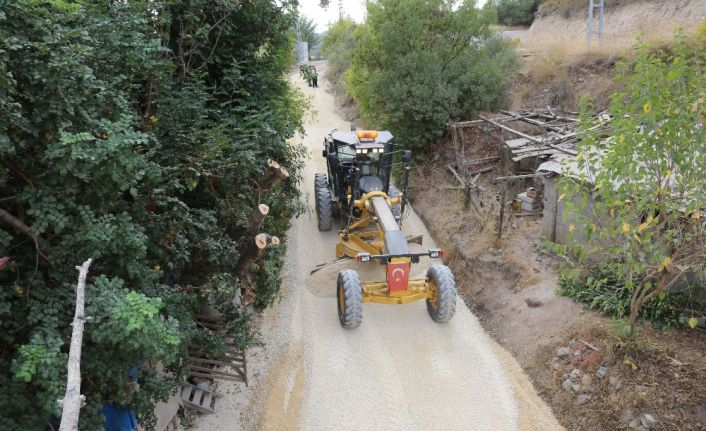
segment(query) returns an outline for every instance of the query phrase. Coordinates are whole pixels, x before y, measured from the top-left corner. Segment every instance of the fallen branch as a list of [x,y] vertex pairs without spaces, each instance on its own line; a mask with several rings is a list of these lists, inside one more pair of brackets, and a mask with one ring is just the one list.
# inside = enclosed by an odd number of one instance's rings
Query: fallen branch
[[600,351],[598,348],[591,344],[581,339],[578,339],[579,343],[580,342],[591,349],[595,351]]
[[81,385],[80,362],[85,319],[84,312],[86,278],[92,259],[90,258],[81,265],[76,267],[79,271],[78,283],[76,289],[76,298],[75,315],[72,323],[73,327],[69,351],[67,384],[64,398],[58,401],[62,409],[62,416],[59,431],[78,431],[79,416],[81,407],[85,404],[85,396],[80,393]]

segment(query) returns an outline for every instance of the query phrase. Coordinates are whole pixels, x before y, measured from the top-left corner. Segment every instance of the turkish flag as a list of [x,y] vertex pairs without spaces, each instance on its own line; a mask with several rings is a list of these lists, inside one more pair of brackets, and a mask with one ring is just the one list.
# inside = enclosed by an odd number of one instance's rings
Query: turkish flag
[[407,290],[408,286],[409,272],[410,272],[411,262],[397,262],[387,264],[387,283],[390,292],[403,291]]

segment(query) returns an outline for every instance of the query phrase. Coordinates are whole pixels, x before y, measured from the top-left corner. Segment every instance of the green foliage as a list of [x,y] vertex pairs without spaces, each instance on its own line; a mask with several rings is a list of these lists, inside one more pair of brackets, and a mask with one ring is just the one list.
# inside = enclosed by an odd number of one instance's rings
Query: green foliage
[[[286,144],[299,131],[308,102],[291,86],[286,76],[292,65],[291,29],[295,18],[294,4],[261,0],[242,2],[162,0],[146,2],[21,1],[0,3],[0,164],[0,207],[27,231],[23,232],[4,222],[0,226],[0,257],[11,258],[0,273],[0,429],[44,429],[49,416],[61,414],[56,400],[63,396],[77,273],[74,266],[93,257],[86,296],[87,321],[82,354],[82,391],[89,400],[81,415],[81,429],[99,429],[101,418],[96,414],[103,403],[114,402],[134,410],[145,428],[151,427],[153,402],[167,398],[171,388],[184,377],[186,348],[207,335],[197,330],[192,316],[206,299],[223,305],[227,327],[242,348],[251,341],[247,314],[231,304],[234,293],[246,283],[231,273],[252,238],[242,238],[248,214],[259,202],[271,206],[263,229],[283,239],[291,216],[302,210],[296,185],[304,159],[304,150]],[[267,306],[276,295],[283,254],[273,250],[264,264],[268,275],[253,267],[251,288],[263,294],[254,298],[258,306]],[[256,193],[253,186],[265,171],[268,158],[286,165],[291,178],[270,192]],[[131,384],[127,370],[142,364],[138,386]],[[222,336],[209,336],[214,349],[223,344]],[[159,375],[153,367],[160,362],[169,373]]]
[[[692,41],[678,34],[673,45],[665,49],[642,45],[638,47],[635,59],[622,65],[619,80],[625,90],[613,96],[610,111],[612,116],[610,136],[606,137],[587,131],[578,147],[578,176],[566,178],[564,186],[567,197],[567,205],[581,224],[584,241],[581,255],[596,261],[613,261],[613,269],[631,295],[630,318],[632,327],[643,304],[658,300],[675,287],[696,281],[703,288],[706,277],[706,255],[703,245],[706,235],[702,211],[706,206],[706,135],[703,124],[706,119],[706,57],[702,41]],[[583,118],[583,128],[588,131],[594,122],[586,114]]]
[[337,94],[342,95],[346,95],[344,84],[345,74],[351,67],[353,52],[358,42],[356,30],[358,26],[354,21],[344,19],[331,26],[324,37],[321,51],[327,63],[326,76],[327,80],[332,83]]
[[496,0],[496,4],[498,23],[500,24],[512,26],[521,25],[527,26],[531,25],[534,20],[534,16],[543,0]]
[[312,19],[305,16],[301,16],[297,18],[297,27],[300,33],[301,40],[307,42],[310,50],[320,42],[321,38],[316,31],[316,26]]
[[[569,297],[578,302],[586,304],[589,308],[598,310],[617,319],[626,319],[630,313],[630,305],[633,289],[627,287],[624,278],[620,277],[618,271],[622,270],[621,264],[607,262],[599,266],[586,276],[574,277],[566,271],[562,274],[559,281],[560,287],[559,294]],[[668,295],[664,293],[640,309],[638,316],[659,325],[672,325],[678,322],[678,313],[676,309],[682,306],[690,296],[689,290],[676,294]],[[632,281],[632,285],[639,284],[639,279],[635,277]]]
[[359,105],[365,121],[372,127],[393,130],[399,144],[422,151],[440,138],[450,118],[467,117],[474,110],[488,110],[498,106],[501,101],[504,77],[512,75],[511,71],[504,70],[484,47],[490,32],[488,28],[493,14],[476,9],[473,1],[455,2],[416,0],[409,1],[393,0],[382,0],[368,3],[368,23],[355,28],[356,47],[353,54],[351,67],[346,74],[346,88]]

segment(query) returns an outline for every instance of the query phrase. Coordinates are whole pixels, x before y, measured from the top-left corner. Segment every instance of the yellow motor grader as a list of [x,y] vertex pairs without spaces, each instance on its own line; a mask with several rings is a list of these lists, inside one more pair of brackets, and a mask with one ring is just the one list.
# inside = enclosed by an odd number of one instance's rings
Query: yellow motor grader
[[[436,322],[448,322],[454,315],[456,304],[456,289],[453,274],[447,266],[439,263],[430,267],[424,279],[410,279],[411,265],[419,262],[421,257],[443,258],[443,250],[433,249],[419,253],[412,253],[401,226],[407,203],[407,189],[411,151],[395,150],[394,137],[389,131],[357,131],[353,128],[350,132],[334,130],[324,138],[323,154],[327,162],[327,173],[316,173],[315,178],[315,194],[318,228],[322,231],[331,230],[336,216],[344,220],[345,224],[338,233],[339,240],[336,247],[336,258],[352,258],[359,262],[377,262],[387,268],[385,280],[361,281],[358,272],[349,268],[338,273],[337,296],[339,320],[344,328],[354,328],[360,325],[362,318],[362,303],[367,302],[390,304],[404,304],[424,299],[430,316]],[[395,159],[401,159],[404,174],[401,191],[390,184],[390,176]]]

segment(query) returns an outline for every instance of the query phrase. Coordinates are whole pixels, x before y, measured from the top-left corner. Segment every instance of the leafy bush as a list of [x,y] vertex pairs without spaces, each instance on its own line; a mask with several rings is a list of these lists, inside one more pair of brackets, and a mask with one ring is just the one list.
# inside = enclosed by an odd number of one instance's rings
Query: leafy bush
[[675,41],[670,47],[639,46],[633,59],[623,64],[618,78],[624,89],[613,96],[610,112],[612,118],[608,137],[595,132],[593,116],[584,115],[582,120],[585,133],[578,147],[578,174],[566,176],[564,186],[568,207],[583,226],[577,226],[578,231],[585,232],[586,240],[577,243],[581,249],[579,255],[600,261],[613,262],[612,269],[630,294],[630,324],[633,328],[643,305],[659,300],[677,287],[687,284],[696,284],[703,291],[706,281],[706,228],[703,215],[706,203],[706,131],[703,126],[706,116],[706,58],[703,39],[690,40],[678,34]]
[[[98,429],[101,420],[97,413],[102,403],[115,402],[136,411],[143,427],[151,427],[153,402],[165,398],[183,376],[187,347],[202,337],[191,316],[206,298],[217,298],[240,347],[248,344],[247,316],[231,304],[233,293],[247,282],[231,273],[252,238],[242,237],[249,213],[259,202],[271,206],[263,230],[283,238],[291,216],[301,210],[296,184],[304,158],[303,151],[285,143],[300,129],[307,103],[285,77],[291,66],[293,6],[267,0],[232,2],[161,0],[146,2],[3,1],[0,11],[0,161],[5,169],[0,171],[0,257],[10,257],[0,268],[0,429],[44,429],[50,415],[61,414],[56,400],[62,398],[66,375],[66,360],[74,307],[75,265],[93,257],[86,297],[87,323],[83,349],[82,388],[89,404],[82,410],[81,429]],[[276,295],[283,252],[267,252],[268,277],[252,274],[257,306],[266,306]],[[266,169],[267,159],[275,159],[288,167],[291,179],[270,192],[255,192],[253,186]],[[139,388],[131,387],[128,370],[142,363]],[[169,373],[160,375],[153,368],[160,362]]]
[[[630,313],[630,304],[633,291],[625,283],[624,279],[619,277],[614,264],[604,263],[588,274],[580,277],[573,277],[566,273],[562,274],[559,281],[560,287],[559,294],[569,297],[578,302],[586,304],[589,308],[598,310],[617,319],[626,319]],[[686,291],[668,295],[664,293],[639,310],[640,318],[646,319],[661,325],[668,325],[678,322],[679,314],[677,309],[682,307],[690,297],[690,291]],[[637,277],[632,280],[633,285],[640,282]]]
[[503,71],[497,60],[484,47],[484,41],[491,35],[488,26],[494,17],[487,10],[481,11],[475,8],[472,2],[463,2],[382,0],[367,3],[368,23],[357,27],[355,33],[356,43],[351,66],[346,75],[346,88],[358,103],[366,123],[372,127],[393,130],[399,144],[422,151],[440,138],[450,118],[467,117],[474,110],[489,110],[498,106],[502,99],[504,76],[511,75],[510,71]]
[[333,84],[336,94],[340,96],[347,96],[344,84],[345,75],[351,66],[353,53],[358,41],[356,28],[359,26],[354,21],[343,19],[331,26],[324,37],[321,51],[327,63],[326,75],[326,79]]
[[498,23],[511,26],[522,25],[530,26],[534,20],[534,16],[543,0],[497,0],[496,4],[498,20]]

